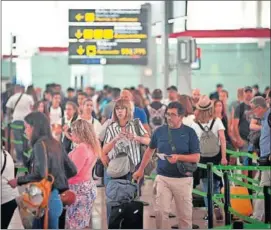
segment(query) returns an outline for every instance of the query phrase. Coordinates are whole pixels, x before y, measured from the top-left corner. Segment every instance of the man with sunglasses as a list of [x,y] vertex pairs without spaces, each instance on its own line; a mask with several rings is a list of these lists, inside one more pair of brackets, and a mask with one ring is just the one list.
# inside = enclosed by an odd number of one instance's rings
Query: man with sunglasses
[[156,213],[156,227],[159,229],[170,229],[171,227],[169,219],[169,215],[171,208],[173,197],[176,204],[176,208],[179,228],[192,229],[192,211],[193,207],[192,200],[193,180],[192,173],[183,166],[199,162],[200,156],[199,140],[195,132],[192,128],[185,126],[182,122],[185,110],[181,104],[177,102],[173,102],[168,105],[166,113],[167,124],[157,128],[154,132],[149,146],[145,153],[141,164],[138,170],[134,173],[133,177],[136,181],[140,181],[144,174],[144,170],[156,149],[158,153],[163,153],[165,159],[159,158],[157,168],[157,176],[155,180],[156,186],[155,204],[157,208]]

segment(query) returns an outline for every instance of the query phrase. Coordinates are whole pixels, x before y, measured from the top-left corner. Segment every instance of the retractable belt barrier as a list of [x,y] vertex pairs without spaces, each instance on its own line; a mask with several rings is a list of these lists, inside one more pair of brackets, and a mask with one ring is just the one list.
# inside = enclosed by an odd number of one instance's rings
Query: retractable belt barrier
[[[228,175],[228,171],[232,170],[259,171],[271,171],[271,166],[252,166],[230,165],[226,166],[222,165],[214,165],[211,163],[206,164],[198,163],[197,166],[202,169],[206,169],[208,176],[208,189],[207,193],[193,188],[193,193],[203,197],[207,197],[209,205],[208,212],[208,228],[213,228],[213,202],[217,204],[219,207],[224,208],[225,214],[225,226],[219,227],[216,229],[232,229],[231,214],[249,223],[244,223],[244,228],[252,229],[253,228],[270,229],[271,225],[267,223],[269,222],[268,217],[265,218],[265,223],[247,216],[241,214],[234,210],[230,205],[230,199],[249,199],[253,200],[258,199],[264,199],[266,204],[265,203],[265,208],[266,216],[270,215],[270,204],[267,203],[271,201],[271,187],[259,187],[260,182],[259,181],[242,174],[232,174],[232,176]],[[250,189],[258,193],[264,193],[264,195],[238,195],[230,194],[229,181],[233,182],[237,185]],[[213,174],[225,179],[225,194],[213,194]],[[233,157],[247,157],[256,160],[260,157],[253,154],[244,152],[238,152],[227,150],[227,154],[231,155]],[[145,176],[146,179],[155,180],[156,174],[152,174],[149,176]],[[242,181],[243,179],[247,180],[251,184],[248,184]],[[218,170],[225,170],[224,174]],[[221,202],[220,199],[224,199],[224,203]]]

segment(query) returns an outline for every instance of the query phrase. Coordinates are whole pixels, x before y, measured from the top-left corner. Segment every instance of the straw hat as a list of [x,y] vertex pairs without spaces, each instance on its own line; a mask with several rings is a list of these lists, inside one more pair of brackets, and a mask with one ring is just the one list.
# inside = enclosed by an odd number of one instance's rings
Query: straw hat
[[196,104],[196,108],[199,110],[203,110],[201,111],[208,110],[211,108],[212,108],[213,105],[213,101],[209,99],[209,97],[205,95],[202,95],[199,100],[200,101]]

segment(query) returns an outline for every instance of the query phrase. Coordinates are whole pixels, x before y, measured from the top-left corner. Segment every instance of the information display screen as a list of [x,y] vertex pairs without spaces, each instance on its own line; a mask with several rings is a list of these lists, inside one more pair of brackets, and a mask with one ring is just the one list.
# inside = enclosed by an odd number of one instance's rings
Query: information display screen
[[148,59],[147,57],[148,53],[148,27],[147,25],[148,9],[143,7],[140,9],[109,9],[69,10],[69,64],[120,64],[143,65],[147,65]]

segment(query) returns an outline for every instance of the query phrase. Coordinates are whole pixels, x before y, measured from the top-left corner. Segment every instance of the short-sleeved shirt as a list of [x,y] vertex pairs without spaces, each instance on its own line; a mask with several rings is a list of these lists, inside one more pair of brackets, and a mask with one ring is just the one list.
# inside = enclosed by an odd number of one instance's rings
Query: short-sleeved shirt
[[[16,107],[13,113],[13,121],[19,120],[17,121],[23,121],[25,117],[26,116],[30,113],[32,112],[32,106],[34,105],[34,101],[32,96],[25,94],[23,94],[16,106]],[[11,96],[7,102],[6,107],[12,109],[14,109],[15,105],[19,98],[21,94],[22,93],[17,93],[12,96]]]
[[[136,166],[140,163],[141,159],[140,148],[140,143],[130,140],[126,138],[123,138],[116,143],[114,148],[110,151],[108,155],[109,159],[114,159],[119,153],[124,152],[128,154],[131,158],[135,166]],[[110,142],[121,132],[121,128],[119,124],[116,122],[114,122],[108,126],[106,130],[104,142],[104,144],[106,144]],[[137,134],[136,131],[135,127],[134,120],[132,120],[127,123],[125,128],[127,133],[131,133],[135,135]],[[142,125],[140,121],[139,124],[140,136],[144,136],[147,132]]]
[[134,119],[138,119],[140,120],[142,124],[146,124],[148,123],[146,114],[144,110],[145,109],[138,108],[140,107],[135,107],[134,110]]
[[[174,154],[187,155],[191,154],[200,153],[199,142],[198,138],[194,130],[187,126],[182,124],[180,128],[174,129],[169,129],[168,125],[164,125],[156,129],[152,136],[151,141],[149,147],[152,149],[157,149],[158,153],[162,153],[168,155]],[[160,175],[173,178],[179,178],[184,177],[180,173],[177,167],[177,164],[171,164],[168,160],[164,160],[158,159],[157,174]],[[169,135],[168,131],[170,131],[172,138],[172,142],[176,149],[176,153],[173,153],[171,146],[169,142]]]
[[261,157],[263,157],[269,155],[271,151],[270,150],[270,137],[271,139],[270,132],[270,128],[268,122],[268,117],[271,111],[271,109],[269,109],[264,115],[264,116],[261,123],[262,124],[260,140],[260,151]]
[[[249,127],[250,125],[250,121],[253,115],[249,112],[251,111],[251,107],[248,105],[244,103],[242,103],[238,105],[235,110],[234,117],[235,119],[239,119],[239,132],[242,139],[247,141],[250,131]],[[242,106],[244,108],[243,110],[243,114],[240,113],[242,112],[241,110]]]
[[[225,128],[220,118],[216,118],[216,119],[212,128],[212,132],[213,132],[215,136],[219,138],[219,134],[218,131],[221,130],[225,130]],[[201,136],[203,132],[199,125],[195,122],[193,122],[191,126],[195,131],[200,141]],[[203,123],[201,124],[204,128],[206,126],[210,128],[211,124],[213,120],[210,120],[207,125],[207,123]],[[220,145],[220,142],[219,143]]]
[[110,119],[112,113],[115,105],[117,103],[114,101],[112,101],[108,103],[104,108],[102,114],[102,116],[106,118],[106,119]]

